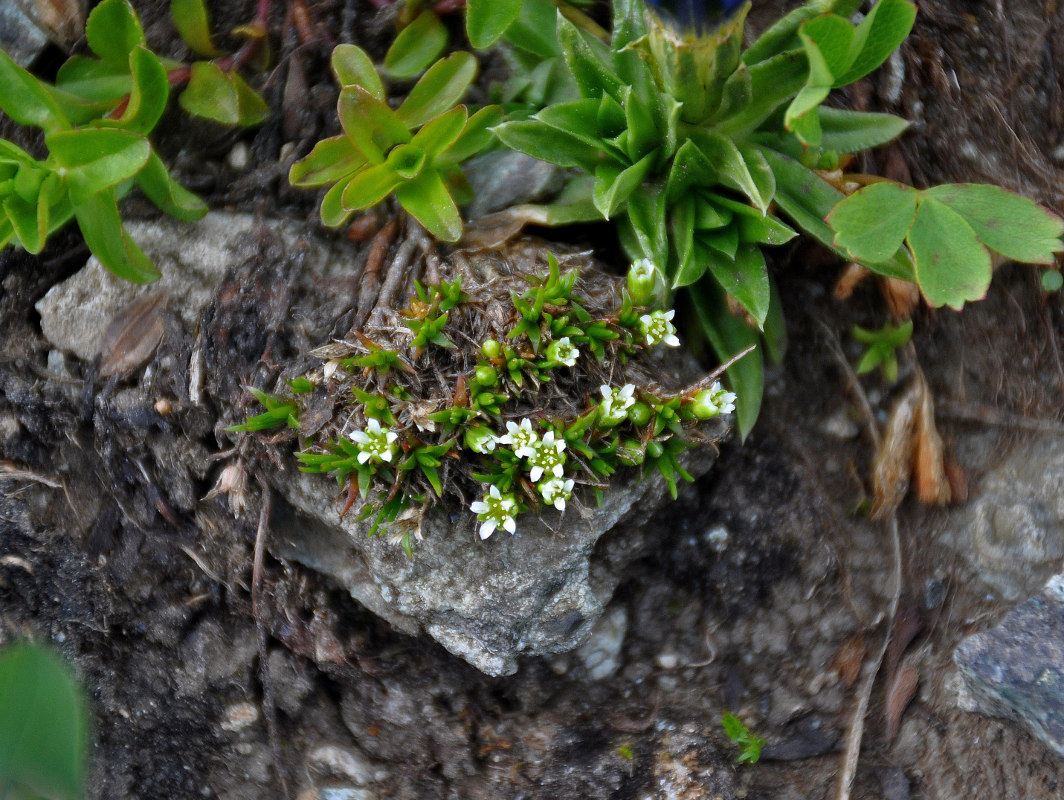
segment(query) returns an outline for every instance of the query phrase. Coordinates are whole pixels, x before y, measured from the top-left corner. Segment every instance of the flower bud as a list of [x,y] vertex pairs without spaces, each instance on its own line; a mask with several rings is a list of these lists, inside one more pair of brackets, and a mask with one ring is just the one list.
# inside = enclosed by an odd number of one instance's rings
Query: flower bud
[[499,342],[493,339],[488,339],[481,345],[481,351],[485,357],[493,360],[499,358],[502,352],[502,348]]
[[498,375],[496,370],[491,365],[481,365],[476,368],[474,375],[476,382],[482,386],[494,386],[497,381]]
[[656,268],[649,259],[643,258],[632,263],[627,276],[627,287],[633,303],[638,306],[648,306],[653,304],[655,290],[658,278]]
[[468,428],[465,433],[464,440],[466,448],[474,452],[483,454],[494,451],[496,444],[496,436],[488,429],[481,426],[473,426]]
[[620,444],[616,452],[616,456],[621,463],[628,466],[634,466],[643,463],[645,458],[643,450],[639,442],[633,439],[625,439]]
[[655,441],[648,442],[646,449],[646,456],[650,458],[660,458],[664,451],[664,448],[661,442]]
[[644,426],[650,421],[651,415],[651,409],[645,403],[637,402],[628,410],[628,418],[635,426]]

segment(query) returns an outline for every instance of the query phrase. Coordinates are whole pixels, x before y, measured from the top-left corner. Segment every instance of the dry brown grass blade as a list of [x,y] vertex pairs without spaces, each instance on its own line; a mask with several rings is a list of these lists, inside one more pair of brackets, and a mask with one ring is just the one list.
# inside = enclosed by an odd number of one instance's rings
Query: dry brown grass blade
[[884,713],[885,717],[885,736],[888,744],[893,741],[899,729],[902,716],[914,697],[919,683],[919,672],[908,659],[894,675],[887,689],[886,694]]
[[915,493],[920,502],[929,505],[939,505],[948,503],[951,498],[951,489],[949,480],[944,467],[944,451],[942,439],[937,430],[934,419],[934,406],[930,390],[921,370],[917,367],[916,380],[921,394],[915,423],[912,471],[912,479]]
[[872,519],[883,519],[893,514],[907,493],[911,479],[914,450],[914,433],[922,396],[919,382],[915,380],[904,389],[892,408],[886,429],[877,450],[873,470],[873,496]]

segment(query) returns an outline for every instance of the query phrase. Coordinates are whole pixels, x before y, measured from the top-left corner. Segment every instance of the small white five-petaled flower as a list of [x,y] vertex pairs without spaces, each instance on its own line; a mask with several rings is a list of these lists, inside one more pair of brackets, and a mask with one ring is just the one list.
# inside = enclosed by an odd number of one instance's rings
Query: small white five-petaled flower
[[546,355],[548,360],[563,364],[569,368],[575,365],[579,355],[579,351],[577,347],[571,343],[569,337],[564,337],[554,342],[547,348]]
[[640,317],[639,322],[640,333],[645,337],[646,346],[652,346],[662,343],[672,347],[680,346],[680,342],[676,335],[676,330],[671,321],[676,313],[673,309],[666,312],[655,311]]
[[600,405],[601,421],[607,425],[617,425],[626,418],[628,409],[635,404],[634,393],[635,388],[633,384],[627,384],[619,389],[612,388],[607,385],[601,385],[600,390],[603,400]]
[[566,507],[566,502],[572,495],[574,484],[573,479],[564,480],[560,477],[554,477],[540,483],[537,487],[545,503],[552,505],[559,511],[564,511]]
[[357,459],[360,464],[365,464],[372,459],[374,463],[391,462],[396,452],[396,443],[398,436],[394,431],[382,429],[378,419],[370,418],[364,430],[351,432],[349,436],[358,446],[359,451]]
[[531,466],[530,478],[533,483],[538,482],[546,472],[560,478],[564,473],[564,467],[566,442],[562,439],[556,439],[554,431],[548,431],[541,440],[534,445],[532,454],[527,456],[528,461]]
[[732,413],[735,408],[736,394],[725,390],[720,382],[714,382],[710,388],[700,391],[692,398],[693,402],[691,408],[693,415],[700,419],[709,419],[717,416],[722,413]]
[[720,410],[720,412],[726,414],[734,412],[735,408],[736,394],[725,390],[719,382],[715,382],[710,389],[710,393],[711,399]]
[[530,420],[526,418],[521,420],[520,425],[510,421],[506,422],[507,433],[496,439],[497,444],[509,444],[517,457],[531,457],[535,452],[534,448],[538,440],[538,435],[532,429]]
[[492,485],[482,501],[474,501],[470,506],[470,510],[477,515],[482,524],[479,529],[479,535],[482,540],[487,539],[499,526],[512,534],[516,532],[516,524],[517,504],[512,494],[502,495],[497,486]]

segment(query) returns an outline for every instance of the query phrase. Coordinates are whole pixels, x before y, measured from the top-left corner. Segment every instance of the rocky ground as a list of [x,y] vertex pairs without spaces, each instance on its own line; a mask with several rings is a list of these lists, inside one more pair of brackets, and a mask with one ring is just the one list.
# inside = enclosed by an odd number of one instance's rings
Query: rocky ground
[[[291,462],[252,461],[246,510],[234,517],[230,496],[203,500],[228,461],[210,459],[233,443],[220,429],[241,418],[248,404],[242,385],[265,380],[321,340],[357,296],[357,269],[308,280],[304,250],[276,232],[287,224],[306,240],[317,240],[311,203],[283,188],[276,162],[281,141],[314,139],[330,103],[321,52],[305,56],[319,78],[294,133],[277,121],[250,138],[251,168],[233,167],[234,136],[204,129],[193,147],[172,143],[170,153],[212,205],[254,212],[262,223],[234,240],[200,297],[176,296],[149,323],[158,345],[145,355],[122,345],[97,361],[51,329],[42,297],[80,268],[87,255],[74,234],[60,236],[39,260],[6,251],[0,257],[0,634],[51,640],[74,661],[93,701],[97,719],[91,797],[344,798],[831,798],[855,704],[886,633],[892,594],[892,527],[865,517],[873,443],[833,341],[853,363],[848,328],[881,324],[881,299],[870,285],[843,303],[832,296],[839,266],[801,247],[781,255],[778,268],[791,337],[788,357],[769,374],[763,419],[746,443],[727,442],[711,471],[654,514],[632,516],[585,554],[594,563],[615,563],[603,613],[586,644],[571,653],[517,657],[517,673],[489,678],[425,634],[399,631],[354,601],[340,583],[285,557],[277,524],[252,613],[253,553],[264,484],[275,497]],[[963,636],[990,629],[1059,569],[1064,554],[1062,364],[1064,313],[1059,295],[1045,296],[1033,269],[1003,267],[987,299],[962,313],[918,311],[914,351],[935,394],[938,424],[968,500],[942,509],[904,502],[896,518],[903,584],[892,641],[873,687],[854,798],[1057,797],[1064,779],[1064,761],[1023,726],[971,713],[952,655]],[[922,123],[879,167],[910,170],[915,182],[994,179],[1059,207],[1058,16],[1030,3],[999,11],[923,5],[918,29],[900,60],[853,102],[892,108]],[[740,767],[719,723],[724,711],[734,712],[768,741],[760,764]],[[862,383],[873,412],[883,424],[896,391],[873,376]],[[314,14],[340,31],[351,10],[324,3]],[[167,37],[159,9],[144,8],[150,36]],[[619,562],[610,551],[637,527],[638,541]],[[366,248],[334,242],[356,267]]]

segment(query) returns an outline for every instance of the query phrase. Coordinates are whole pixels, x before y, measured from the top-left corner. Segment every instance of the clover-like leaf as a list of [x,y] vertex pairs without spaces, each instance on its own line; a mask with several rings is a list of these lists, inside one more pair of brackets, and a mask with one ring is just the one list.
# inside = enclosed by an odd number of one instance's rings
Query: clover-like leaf
[[447,46],[448,33],[446,28],[435,13],[429,9],[425,9],[407,26],[396,37],[385,56],[384,67],[388,74],[397,78],[409,78],[420,73],[436,60]]
[[209,20],[204,0],[171,0],[171,16],[178,33],[184,42],[197,54],[205,58],[216,58],[220,53],[213,45],[211,41]]
[[918,209],[907,239],[913,257],[917,282],[927,301],[933,306],[947,305],[959,310],[965,302],[983,299],[991,281],[992,268],[990,255],[972,228],[961,215],[937,199],[924,195],[920,200]]
[[476,49],[481,50],[491,47],[517,19],[521,12],[522,0],[467,0],[465,21],[467,34],[471,45]]
[[915,189],[890,181],[882,181],[866,186],[838,203],[827,217],[827,221],[835,231],[834,245],[859,261],[874,262],[886,261],[896,252],[909,232],[916,215],[919,196]]
[[105,62],[123,69],[127,67],[130,55],[135,47],[145,45],[146,41],[138,16],[127,0],[102,0],[87,17],[85,31],[87,43],[92,52]]

